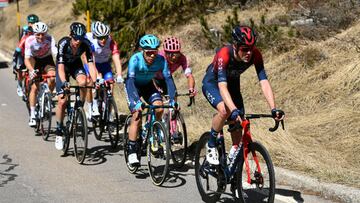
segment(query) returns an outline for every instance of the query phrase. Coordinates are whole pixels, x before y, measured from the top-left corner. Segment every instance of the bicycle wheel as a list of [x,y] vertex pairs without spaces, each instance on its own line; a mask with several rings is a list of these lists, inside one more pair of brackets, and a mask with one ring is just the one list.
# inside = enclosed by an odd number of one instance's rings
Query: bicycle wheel
[[114,100],[115,99],[111,99],[107,101],[109,102],[108,103],[107,108],[108,106],[107,115],[107,130],[109,135],[111,146],[114,148],[116,148],[118,144],[119,138],[119,129],[118,112],[116,104]]
[[[72,134],[73,130],[73,112],[74,112],[72,107],[70,108],[66,107],[68,108],[65,108],[66,121],[65,126],[63,133],[63,147],[62,152],[63,150],[63,156],[66,156],[69,148],[70,142],[70,138]],[[71,104],[66,104],[69,105]]]
[[[247,153],[248,160],[249,166],[249,175],[247,174],[245,160],[241,160],[239,163],[236,175],[236,188],[234,192],[236,197],[240,199],[240,202],[246,203],[253,202],[262,202],[273,203],[275,194],[275,174],[272,162],[269,154],[265,147],[261,143],[255,142],[249,143],[249,153]],[[256,167],[259,163],[260,168]]]
[[40,127],[43,140],[47,140],[51,131],[52,118],[52,114],[51,97],[50,93],[44,93],[42,96],[40,119]]
[[[170,143],[171,147],[170,149],[171,153],[171,157],[175,166],[175,167],[180,168],[184,165],[186,159],[187,151],[187,135],[186,126],[183,118],[180,112],[177,112],[176,116],[176,120],[172,120],[168,118],[167,125],[169,130],[170,138]],[[175,129],[172,130],[171,127],[173,125]],[[173,133],[170,132],[173,131]]]
[[158,121],[153,122],[150,130],[150,134],[147,139],[147,151],[148,169],[153,183],[158,186],[162,184],[165,180],[168,173],[169,162],[170,158],[170,145],[167,131],[163,124]]
[[92,118],[93,128],[94,133],[95,137],[97,140],[101,140],[102,136],[102,134],[104,131],[105,126],[105,122],[103,114],[104,113],[101,107],[102,105],[102,101],[98,101],[98,108],[100,116],[94,117]]
[[215,202],[219,200],[221,195],[221,191],[223,191],[223,187],[219,187],[218,180],[222,173],[219,171],[221,170],[219,166],[214,166],[210,165],[206,159],[206,150],[207,152],[206,146],[210,137],[210,132],[205,132],[200,138],[197,144],[195,155],[195,175],[197,187],[200,194],[204,202]]
[[78,107],[76,111],[74,119],[73,133],[74,139],[74,146],[75,156],[78,162],[78,163],[82,164],[84,161],[86,156],[88,140],[88,134],[87,123],[85,115],[85,113],[82,107]]
[[[129,129],[132,117],[132,115],[130,115],[126,118],[125,122],[123,136],[123,147],[125,160],[128,171],[133,174],[134,173],[138,170],[139,166],[133,166],[128,163],[128,148],[129,136],[128,138]],[[138,156],[140,162],[140,158],[138,154]]]

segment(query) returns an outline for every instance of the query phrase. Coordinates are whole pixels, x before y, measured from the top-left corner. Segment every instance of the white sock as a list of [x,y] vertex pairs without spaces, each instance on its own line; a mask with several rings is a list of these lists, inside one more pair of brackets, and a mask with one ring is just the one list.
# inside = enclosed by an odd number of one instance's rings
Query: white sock
[[35,107],[30,107],[30,116],[31,118],[35,118]]
[[93,99],[92,105],[94,106],[98,106],[98,104],[97,99]]

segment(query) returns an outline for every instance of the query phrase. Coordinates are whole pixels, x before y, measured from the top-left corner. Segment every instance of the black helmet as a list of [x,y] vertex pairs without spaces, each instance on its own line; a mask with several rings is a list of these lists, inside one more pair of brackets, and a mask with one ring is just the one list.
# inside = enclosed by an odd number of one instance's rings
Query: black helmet
[[83,38],[85,36],[86,32],[86,28],[84,24],[77,22],[75,22],[70,25],[70,35],[75,38]]
[[39,22],[39,17],[38,16],[34,14],[31,14],[27,16],[27,22],[30,23],[35,23]]
[[242,45],[249,46],[253,46],[256,42],[257,37],[255,31],[251,28],[247,26],[237,26],[233,29],[232,34],[232,36],[235,44],[242,46]]

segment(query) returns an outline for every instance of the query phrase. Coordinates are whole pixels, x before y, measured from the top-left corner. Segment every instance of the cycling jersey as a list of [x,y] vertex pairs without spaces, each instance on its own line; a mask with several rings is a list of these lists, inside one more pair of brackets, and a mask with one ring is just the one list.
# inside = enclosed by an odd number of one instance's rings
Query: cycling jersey
[[35,57],[36,58],[44,58],[52,54],[55,55],[57,54],[57,49],[55,45],[55,39],[51,36],[47,34],[43,37],[46,38],[41,42],[39,42],[37,41],[35,36],[33,35],[29,36],[26,40],[25,45],[25,58]]
[[[187,78],[192,72],[191,67],[190,69],[188,61],[186,57],[186,56],[181,53],[176,63],[172,63],[168,62],[169,69],[172,75],[180,66],[181,66],[184,73]],[[161,72],[157,72],[155,78],[161,80],[165,79],[164,78]],[[163,51],[162,49],[159,53],[161,55],[165,58],[166,58],[164,49]]]
[[[132,111],[136,104],[141,101],[137,89],[147,88],[154,83],[151,82],[154,77],[156,72],[161,71],[166,81],[169,92],[170,100],[175,98],[176,89],[168,67],[168,65],[164,57],[158,54],[151,65],[147,65],[143,56],[143,52],[138,52],[131,57],[129,61],[128,69],[127,78],[125,85],[127,96],[129,106],[131,111]],[[161,100],[161,97],[155,88],[151,88],[151,91],[158,96],[156,96],[156,100]]]
[[259,50],[254,46],[253,51],[251,58],[249,62],[237,61],[234,57],[234,48],[230,45],[222,48],[217,52],[214,58],[212,63],[207,67],[206,73],[202,82],[203,84],[202,90],[204,95],[212,106],[216,108],[217,104],[221,102],[222,98],[218,87],[218,83],[222,82],[226,82],[228,90],[234,102],[238,109],[244,111],[242,98],[240,90],[240,75],[248,69],[252,65],[254,65],[259,81],[267,79],[267,76],[264,67],[262,56]]
[[86,37],[91,43],[91,47],[94,54],[96,64],[97,63],[102,63],[109,62],[110,56],[115,54],[119,54],[119,50],[116,42],[109,36],[109,37],[106,41],[104,46],[102,46],[99,44],[97,39],[95,38],[94,37],[92,33],[88,33],[87,32]]
[[58,46],[57,64],[70,64],[80,59],[81,61],[81,56],[84,52],[85,53],[87,60],[87,62],[93,62],[92,54],[91,52],[90,43],[87,39],[83,39],[82,42],[76,52],[76,53],[73,54],[72,49],[70,45],[71,41],[71,37],[64,37],[59,41]]

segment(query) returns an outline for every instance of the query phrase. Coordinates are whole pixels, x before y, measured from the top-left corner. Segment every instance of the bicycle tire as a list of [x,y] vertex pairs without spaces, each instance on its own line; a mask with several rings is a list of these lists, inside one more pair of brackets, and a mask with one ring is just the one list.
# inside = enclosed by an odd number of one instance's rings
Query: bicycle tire
[[96,139],[100,141],[102,137],[102,133],[104,132],[105,124],[103,113],[104,113],[102,109],[102,102],[100,99],[98,102],[98,110],[100,115],[96,117],[92,118],[93,126],[94,135]]
[[119,138],[119,128],[118,111],[117,106],[114,99],[110,99],[108,100],[107,111],[107,129],[111,145],[112,148],[116,148],[118,144]]
[[[128,132],[130,125],[132,117],[132,115],[130,115],[126,118],[124,126],[123,139],[123,147],[125,160],[128,171],[132,174],[136,173],[139,167],[140,166],[133,166],[128,163],[128,150],[127,146],[129,141]],[[138,158],[140,158],[139,155]],[[139,148],[141,148],[140,146]],[[140,159],[139,160],[140,162]]]
[[43,140],[47,140],[49,136],[51,131],[52,117],[51,94],[50,96],[50,93],[44,93],[42,96],[41,114],[40,119],[41,132]]
[[171,153],[171,157],[175,167],[179,168],[183,167],[186,160],[187,152],[187,134],[186,125],[183,117],[181,113],[177,111],[176,118],[176,126],[177,140],[173,139],[173,135],[170,135],[170,127],[171,123],[170,122],[170,118],[168,117],[167,121],[167,125],[169,130],[169,134],[170,144],[171,145],[170,149]]
[[[210,132],[205,132],[200,138],[197,144],[195,155],[195,175],[197,187],[203,201],[206,202],[216,202],[220,199],[222,188],[219,187],[218,182],[219,166],[212,167],[206,160],[206,146],[210,137]],[[206,185],[202,184],[204,180]]]
[[[69,114],[73,114],[72,108],[68,108],[68,105],[65,109],[66,121],[64,130],[63,135],[63,147],[62,152],[63,150],[63,156],[66,156],[69,148],[70,143],[70,139],[73,129],[73,121],[72,117],[75,115],[71,115]],[[71,109],[72,113],[67,111],[69,110],[67,109]],[[66,104],[69,105],[70,105],[70,103]]]
[[82,107],[78,107],[75,114],[74,121],[73,132],[74,142],[74,146],[75,156],[79,164],[83,163],[86,157],[88,141],[88,136],[87,121],[85,115],[84,109]]
[[[170,157],[171,157],[170,152],[170,145],[169,141],[168,130],[164,127],[163,123],[158,121],[154,121],[150,128],[150,133],[147,139],[147,150],[148,170],[152,181],[154,185],[160,186],[166,179],[168,172]],[[156,166],[155,165],[156,162],[160,162],[163,161],[165,162],[160,164],[162,165]]]
[[[236,193],[234,194],[242,203],[257,202],[262,202],[273,203],[275,195],[275,174],[274,169],[270,155],[266,149],[261,143],[257,142],[250,143],[248,148],[251,153],[248,153],[248,158],[250,170],[252,184],[247,184],[247,174],[243,158],[241,161],[240,161],[235,175],[236,179]],[[261,169],[261,175],[258,171],[254,159],[254,154],[255,154],[260,163]],[[259,185],[256,184],[259,183]]]

